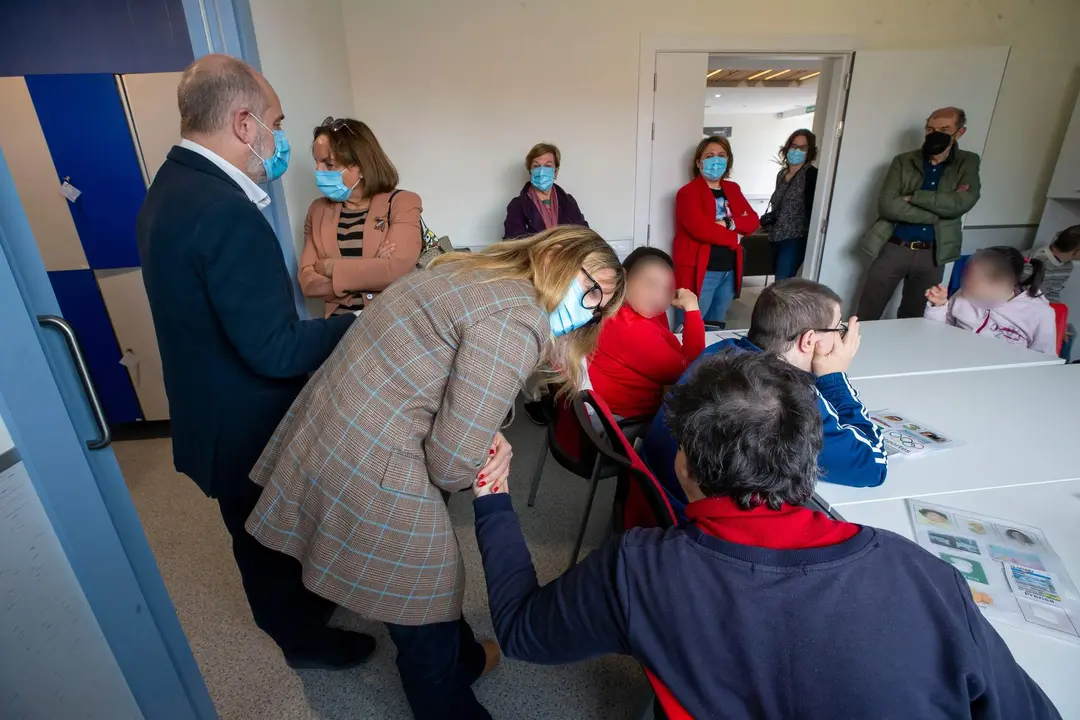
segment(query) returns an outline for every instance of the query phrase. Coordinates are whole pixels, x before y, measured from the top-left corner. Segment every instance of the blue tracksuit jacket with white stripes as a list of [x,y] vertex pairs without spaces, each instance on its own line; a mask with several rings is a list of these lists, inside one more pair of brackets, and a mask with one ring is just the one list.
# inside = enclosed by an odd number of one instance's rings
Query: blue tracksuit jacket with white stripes
[[[823,481],[849,486],[870,487],[882,484],[886,478],[887,466],[884,444],[879,429],[871,420],[857,393],[844,373],[834,373],[817,378],[818,402],[823,421],[824,445],[818,457]],[[673,506],[680,519],[685,519],[684,510],[687,499],[673,471],[677,445],[665,421],[665,407],[661,407],[646,434],[641,451],[642,458],[667,491]],[[745,338],[734,340],[723,340],[706,348],[695,364],[711,354],[727,350],[761,352],[760,348]],[[678,381],[683,384],[694,369],[693,364]]]

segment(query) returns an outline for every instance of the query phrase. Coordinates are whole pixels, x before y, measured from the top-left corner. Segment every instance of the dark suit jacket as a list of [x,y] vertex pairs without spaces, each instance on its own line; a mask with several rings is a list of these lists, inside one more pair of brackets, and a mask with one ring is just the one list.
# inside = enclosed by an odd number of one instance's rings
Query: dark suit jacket
[[[511,200],[507,207],[506,218],[504,222],[504,239],[514,239],[524,237],[541,232],[546,229],[540,212],[530,196],[531,183],[526,183],[518,196]],[[558,225],[577,225],[589,227],[574,197],[555,183],[554,188],[558,206]]]
[[293,288],[276,235],[264,216],[234,181],[207,159],[182,147],[173,147],[150,187],[137,221],[137,237],[145,283],[161,354],[172,425],[175,469],[191,477],[206,493],[217,498],[244,482],[278,424],[312,372],[325,360],[353,320],[352,314],[324,320],[300,320],[295,307]]

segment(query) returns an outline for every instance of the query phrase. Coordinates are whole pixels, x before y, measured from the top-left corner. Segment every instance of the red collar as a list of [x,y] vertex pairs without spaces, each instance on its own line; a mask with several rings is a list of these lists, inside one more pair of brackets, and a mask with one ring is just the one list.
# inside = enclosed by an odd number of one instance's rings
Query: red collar
[[802,507],[783,505],[780,510],[772,510],[763,505],[747,510],[740,509],[730,497],[711,497],[690,503],[686,508],[687,518],[707,534],[732,543],[781,550],[815,548],[838,544],[854,537],[859,531],[859,525],[833,520],[824,514]]

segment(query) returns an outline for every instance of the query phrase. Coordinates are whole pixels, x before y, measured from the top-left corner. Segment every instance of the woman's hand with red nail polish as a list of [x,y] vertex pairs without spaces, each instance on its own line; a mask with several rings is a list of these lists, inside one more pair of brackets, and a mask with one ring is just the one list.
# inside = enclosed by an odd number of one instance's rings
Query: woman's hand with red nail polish
[[492,478],[496,481],[499,487],[506,488],[505,480],[508,476],[510,468],[510,461],[512,457],[512,447],[501,433],[497,433],[489,450],[489,454],[485,463],[478,473],[476,481],[473,486],[474,494],[477,497],[495,492]]

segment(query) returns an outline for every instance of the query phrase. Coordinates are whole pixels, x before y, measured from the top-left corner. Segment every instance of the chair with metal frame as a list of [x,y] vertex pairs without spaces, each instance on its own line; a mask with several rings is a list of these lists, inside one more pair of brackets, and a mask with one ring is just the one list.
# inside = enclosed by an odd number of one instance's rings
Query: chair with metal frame
[[[548,416],[545,435],[533,476],[528,501],[530,507],[534,506],[548,451],[561,466],[590,483],[588,499],[582,517],[568,567],[575,565],[582,545],[600,480],[618,476],[630,462],[625,453],[617,452],[594,423],[600,419],[599,415],[590,415],[586,402],[595,408],[599,399],[592,390],[583,390],[567,403],[545,403],[545,412]],[[619,437],[625,440],[625,433],[638,434],[644,431],[652,420],[652,416],[640,416],[615,422]],[[605,419],[601,427],[610,426],[610,421]]]

